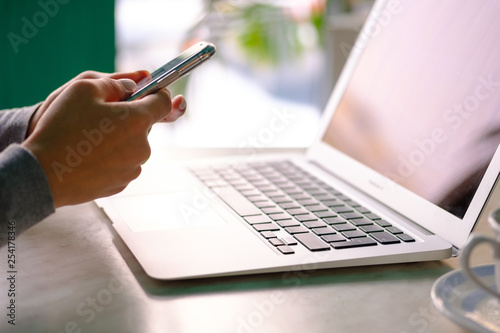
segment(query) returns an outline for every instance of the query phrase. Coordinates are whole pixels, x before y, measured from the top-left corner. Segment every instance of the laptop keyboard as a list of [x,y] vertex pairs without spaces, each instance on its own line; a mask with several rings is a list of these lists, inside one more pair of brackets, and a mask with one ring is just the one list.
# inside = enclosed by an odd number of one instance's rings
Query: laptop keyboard
[[296,245],[300,243],[311,251],[319,251],[338,250],[359,247],[395,244],[403,242],[415,242],[414,238],[367,209],[339,191],[288,161],[241,164],[230,166],[196,169],[190,170],[251,226],[257,231],[260,236],[284,254],[292,254],[296,252]]

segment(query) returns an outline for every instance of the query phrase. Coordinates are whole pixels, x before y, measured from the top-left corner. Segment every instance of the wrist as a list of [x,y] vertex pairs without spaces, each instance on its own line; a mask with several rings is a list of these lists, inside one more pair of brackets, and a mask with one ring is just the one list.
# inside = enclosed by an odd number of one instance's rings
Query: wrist
[[40,118],[42,113],[40,110],[43,102],[41,102],[36,105],[34,110],[29,120],[26,130],[25,138],[28,138],[34,130]]
[[62,199],[65,196],[61,196],[59,192],[61,187],[54,172],[53,171],[51,166],[50,157],[43,153],[41,151],[36,143],[32,143],[31,140],[27,139],[21,144],[22,148],[28,151],[36,160],[42,169],[45,176],[51,193],[54,206],[56,208],[60,207],[65,205]]

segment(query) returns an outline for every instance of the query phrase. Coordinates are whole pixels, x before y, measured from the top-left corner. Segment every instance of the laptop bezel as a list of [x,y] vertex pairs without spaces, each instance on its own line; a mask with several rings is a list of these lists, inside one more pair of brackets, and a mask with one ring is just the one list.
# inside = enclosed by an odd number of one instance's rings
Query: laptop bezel
[[307,151],[307,158],[316,162],[359,190],[371,196],[381,203],[435,234],[447,240],[458,248],[462,247],[478,220],[498,180],[500,169],[500,147],[496,152],[477,190],[463,219],[459,218],[401,186],[393,181],[323,142],[323,138],[335,111],[341,100],[358,63],[363,56],[363,52],[368,44],[374,26],[380,23],[383,16],[386,20],[389,15],[398,15],[397,8],[399,1],[389,0],[380,0],[375,3],[361,30],[324,111],[320,130],[314,142]]

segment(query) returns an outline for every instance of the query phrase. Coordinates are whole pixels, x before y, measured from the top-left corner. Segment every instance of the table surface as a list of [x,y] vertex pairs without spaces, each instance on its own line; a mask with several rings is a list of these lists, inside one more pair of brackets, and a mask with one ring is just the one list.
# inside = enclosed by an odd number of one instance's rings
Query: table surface
[[[432,284],[442,275],[459,266],[456,258],[441,261],[321,270],[298,273],[291,279],[284,279],[281,273],[168,282],[155,280],[148,277],[112,227],[108,219],[92,201],[86,204],[58,209],[56,213],[18,237],[16,241],[16,326],[8,324],[5,298],[10,283],[4,276],[0,280],[1,307],[0,332],[9,332],[245,332],[466,332],[435,310],[430,295]],[[488,249],[479,248],[473,256],[474,264],[492,263]],[[500,193],[496,190],[485,211],[488,212],[500,205]],[[2,273],[6,275],[7,248],[1,248],[0,253]],[[174,157],[191,158],[189,150],[179,151],[175,149],[168,153]],[[490,235],[484,215],[476,231]],[[205,150],[206,155],[220,154],[222,150]]]

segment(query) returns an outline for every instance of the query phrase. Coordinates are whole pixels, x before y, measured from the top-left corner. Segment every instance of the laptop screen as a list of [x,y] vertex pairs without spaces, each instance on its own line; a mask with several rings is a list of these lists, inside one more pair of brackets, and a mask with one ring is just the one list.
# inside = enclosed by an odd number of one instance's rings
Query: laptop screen
[[[393,180],[402,186],[456,216],[463,218],[500,141],[500,5],[499,1],[420,0],[416,1],[389,1],[378,21],[360,32],[357,43],[350,52],[363,52],[322,140],[345,154]],[[367,45],[361,51],[359,45]]]

